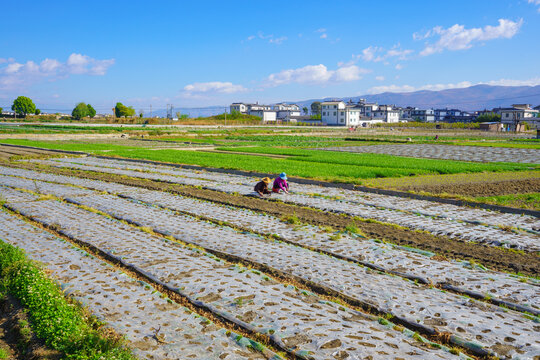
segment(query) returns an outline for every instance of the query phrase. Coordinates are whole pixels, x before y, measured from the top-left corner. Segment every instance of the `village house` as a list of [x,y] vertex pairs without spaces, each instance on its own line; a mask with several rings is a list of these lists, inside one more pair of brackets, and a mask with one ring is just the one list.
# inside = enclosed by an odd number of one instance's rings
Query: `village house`
[[333,101],[326,101],[321,104],[321,120],[326,125],[351,126],[359,126],[366,127],[373,123],[387,122],[391,123],[395,122],[399,122],[399,111],[388,105],[379,105],[375,103],[366,103],[361,99],[357,104],[350,101],[347,103],[339,100]]

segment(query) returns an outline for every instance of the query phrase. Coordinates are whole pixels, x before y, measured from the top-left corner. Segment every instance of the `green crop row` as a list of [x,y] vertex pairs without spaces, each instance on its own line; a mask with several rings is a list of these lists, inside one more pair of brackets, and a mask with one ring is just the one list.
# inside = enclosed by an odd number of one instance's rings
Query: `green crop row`
[[20,301],[23,307],[28,310],[32,329],[38,338],[43,339],[48,346],[64,353],[67,359],[88,360],[106,359],[129,360],[135,360],[134,356],[116,340],[106,337],[98,330],[94,329],[80,307],[69,303],[59,287],[33,262],[26,258],[23,251],[0,240],[0,292],[8,293]]

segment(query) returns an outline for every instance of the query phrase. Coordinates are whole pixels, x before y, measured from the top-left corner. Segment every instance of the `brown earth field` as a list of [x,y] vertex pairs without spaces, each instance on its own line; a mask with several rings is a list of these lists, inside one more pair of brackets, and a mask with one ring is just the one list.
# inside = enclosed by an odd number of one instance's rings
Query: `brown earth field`
[[401,190],[419,192],[427,192],[433,194],[452,194],[476,197],[487,196],[494,196],[512,194],[520,194],[540,192],[540,179],[526,179],[518,180],[510,180],[494,182],[473,183],[465,184],[432,185],[418,186],[404,186],[399,189]]
[[296,216],[301,222],[322,226],[330,226],[335,229],[344,230],[347,226],[354,225],[368,237],[377,239],[400,245],[409,246],[436,253],[441,261],[450,258],[475,261],[493,269],[536,276],[540,273],[540,257],[535,253],[511,250],[469,242],[461,241],[442,236],[437,236],[421,231],[417,231],[391,224],[382,223],[341,214],[338,214],[276,201],[225,193],[207,189],[163,182],[98,172],[53,167],[27,163],[10,163],[9,166],[69,176],[73,176],[134,186],[155,190],[166,191],[181,195],[244,208],[280,217],[287,216]]
[[404,191],[425,192],[433,194],[451,194],[475,197],[530,193],[540,191],[540,171],[536,170],[528,171],[479,173],[467,174],[431,175],[427,175],[412,177],[371,179],[363,181],[362,185],[387,189],[392,189]]
[[7,160],[14,158],[30,158],[47,157],[65,155],[61,153],[52,151],[36,149],[5,146],[0,144],[0,159]]

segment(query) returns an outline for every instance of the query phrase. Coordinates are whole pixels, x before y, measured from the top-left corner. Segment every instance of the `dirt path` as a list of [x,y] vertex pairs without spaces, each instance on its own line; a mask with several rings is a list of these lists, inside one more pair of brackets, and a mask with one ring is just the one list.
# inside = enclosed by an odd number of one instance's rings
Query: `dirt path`
[[441,236],[436,236],[423,232],[415,231],[394,225],[359,219],[350,216],[321,211],[311,208],[301,207],[276,201],[272,201],[224,193],[216,191],[137,178],[123,177],[105,173],[56,168],[34,164],[12,164],[11,166],[63,175],[113,182],[155,190],[167,191],[183,195],[253,210],[281,217],[295,215],[303,222],[323,226],[330,226],[336,229],[344,230],[348,226],[353,224],[369,237],[383,240],[400,245],[410,246],[421,249],[431,251],[444,257],[475,261],[481,263],[490,268],[498,270],[523,273],[529,275],[537,276],[540,272],[540,259],[536,254],[507,250],[500,248],[456,240]]

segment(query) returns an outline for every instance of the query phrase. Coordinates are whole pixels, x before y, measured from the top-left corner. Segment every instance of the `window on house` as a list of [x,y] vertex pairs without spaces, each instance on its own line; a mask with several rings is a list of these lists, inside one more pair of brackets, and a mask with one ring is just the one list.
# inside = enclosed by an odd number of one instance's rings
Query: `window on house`
[[342,117],[344,114],[343,110],[341,113]]
[[334,116],[338,113],[334,111],[333,114]]

